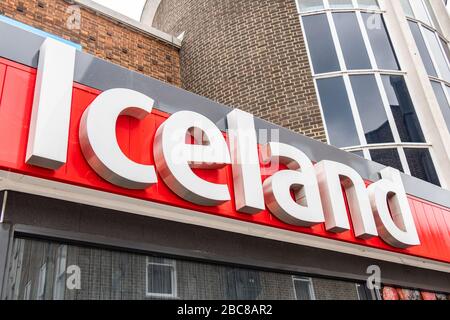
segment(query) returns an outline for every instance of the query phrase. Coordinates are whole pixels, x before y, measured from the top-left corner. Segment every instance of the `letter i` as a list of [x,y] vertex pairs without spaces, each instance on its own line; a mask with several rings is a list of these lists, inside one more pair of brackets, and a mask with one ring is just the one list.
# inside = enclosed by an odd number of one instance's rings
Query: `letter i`
[[70,118],[76,50],[74,47],[48,37],[43,43],[40,49],[38,68],[30,126],[26,157],[26,163],[32,165],[55,170],[59,168],[66,163],[69,134]]

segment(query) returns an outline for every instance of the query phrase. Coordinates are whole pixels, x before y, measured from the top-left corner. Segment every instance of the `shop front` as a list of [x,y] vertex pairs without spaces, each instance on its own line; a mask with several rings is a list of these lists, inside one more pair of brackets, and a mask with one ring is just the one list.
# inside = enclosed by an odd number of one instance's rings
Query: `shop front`
[[[255,118],[251,114],[227,107],[92,56],[56,40],[40,36],[0,23],[0,33],[5,36],[0,44],[0,184],[2,203],[0,242],[0,265],[2,299],[396,299],[444,299],[450,291],[450,194],[447,190]],[[367,287],[367,278],[375,276],[375,287]]]

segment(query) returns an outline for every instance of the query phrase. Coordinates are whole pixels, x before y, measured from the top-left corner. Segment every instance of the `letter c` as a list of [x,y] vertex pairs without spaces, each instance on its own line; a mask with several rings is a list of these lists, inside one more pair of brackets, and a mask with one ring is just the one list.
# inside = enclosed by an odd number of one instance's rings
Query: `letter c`
[[89,165],[103,178],[113,184],[124,188],[133,189],[145,189],[151,185],[157,183],[157,178],[155,170],[153,166],[149,165],[138,164],[127,157],[121,150],[118,144],[116,134],[116,125],[118,117],[122,115],[126,115],[139,119],[143,119],[151,113],[154,104],[154,100],[138,92],[127,89],[113,89],[104,92],[97,97],[85,111],[80,122],[79,137],[82,151]]

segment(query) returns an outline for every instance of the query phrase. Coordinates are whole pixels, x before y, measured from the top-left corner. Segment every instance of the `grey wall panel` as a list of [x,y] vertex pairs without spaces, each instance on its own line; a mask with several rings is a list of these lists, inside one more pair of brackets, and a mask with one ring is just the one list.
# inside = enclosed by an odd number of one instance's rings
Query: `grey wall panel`
[[56,239],[70,239],[76,243],[92,243],[111,248],[123,248],[139,252],[151,252],[167,254],[171,256],[219,262],[275,270],[365,281],[367,277],[366,272],[368,266],[373,265],[380,266],[384,283],[408,287],[450,292],[450,274],[411,267],[323,250],[210,229],[123,213],[57,200],[17,193],[9,193],[7,219],[14,225],[17,232],[34,237],[48,237]]
[[[75,81],[79,83],[104,91],[108,89],[120,87],[136,90],[152,97],[156,103],[156,108],[169,113],[173,113],[182,110],[189,110],[203,114],[217,124],[223,131],[226,127],[226,114],[231,110],[230,108],[189,92],[135,72],[82,52],[77,52],[75,76]],[[365,178],[375,181],[379,179],[377,174],[383,166],[296,133],[272,124],[260,119],[256,119],[256,128],[266,130],[279,130],[280,141],[296,146],[307,154],[313,161],[328,160],[334,160],[352,166]],[[0,56],[29,66],[36,67],[39,48],[44,38],[0,22],[0,33],[3,39],[0,43]],[[406,190],[410,194],[450,208],[450,191],[444,189],[418,179],[402,174]]]

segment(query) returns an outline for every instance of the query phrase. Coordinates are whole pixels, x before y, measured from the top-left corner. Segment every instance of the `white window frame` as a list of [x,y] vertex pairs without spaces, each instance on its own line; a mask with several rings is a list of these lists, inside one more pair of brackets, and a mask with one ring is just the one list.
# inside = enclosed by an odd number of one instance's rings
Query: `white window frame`
[[316,300],[312,278],[308,277],[293,276],[292,279],[293,288],[295,297],[295,300],[298,300],[297,293],[295,285],[296,280],[297,281],[304,282],[308,283],[309,295],[310,293],[311,300]]
[[[176,261],[171,259],[162,259],[163,263],[151,261],[154,257],[146,257],[146,267],[145,271],[146,275],[146,297],[150,298],[171,299],[177,299],[178,297],[177,278]],[[157,293],[149,291],[148,283],[149,277],[149,265],[155,265],[169,267],[171,268],[171,281],[172,293],[170,294]]]
[[46,279],[47,273],[47,264],[48,263],[44,262],[39,270],[38,284],[37,295],[37,300],[44,300],[45,296]]
[[[324,9],[301,12],[300,7],[299,0],[296,0],[299,18],[307,51],[308,58],[310,65],[325,133],[328,144],[330,144],[330,135],[325,118],[323,106],[320,97],[317,82],[317,80],[336,77],[341,77],[343,78],[353,117],[360,145],[341,148],[342,150],[351,152],[358,151],[362,151],[365,159],[372,160],[369,150],[380,149],[397,149],[404,174],[412,175],[404,148],[416,148],[427,149],[430,153],[437,176],[442,187],[446,186],[441,170],[436,161],[432,144],[428,143],[426,135],[424,143],[414,143],[402,142],[388,99],[382,80],[382,76],[387,75],[395,75],[402,76],[408,89],[411,88],[410,80],[406,72],[402,70],[402,65],[393,43],[392,45],[400,70],[385,70],[379,68],[375,56],[366,28],[365,28],[362,13],[371,13],[383,15],[386,11],[383,7],[383,1],[378,1],[379,8],[367,9],[359,8],[357,0],[353,0],[353,8],[339,9],[332,9],[329,4],[329,0],[323,0],[324,4]],[[381,96],[383,104],[394,139],[394,143],[371,144],[367,144],[363,127],[358,108],[351,84],[350,75],[374,75],[377,83],[378,90]],[[314,69],[311,55],[309,49],[308,39],[306,35],[302,17],[320,14],[326,14],[333,42],[341,71],[336,71],[317,74]],[[345,61],[338,34],[332,15],[334,12],[354,12],[356,16],[372,69],[356,70],[348,70]],[[416,113],[422,132],[424,127],[417,111]],[[385,22],[385,27],[388,34],[390,36],[388,28]],[[416,105],[413,100],[414,107]]]

